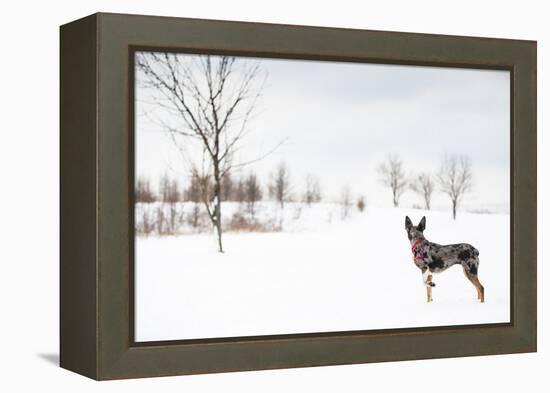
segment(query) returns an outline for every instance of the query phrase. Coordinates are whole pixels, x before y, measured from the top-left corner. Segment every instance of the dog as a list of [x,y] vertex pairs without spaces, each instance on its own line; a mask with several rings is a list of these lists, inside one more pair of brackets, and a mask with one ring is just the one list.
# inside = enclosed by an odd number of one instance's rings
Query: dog
[[469,244],[464,243],[447,245],[440,245],[426,240],[423,233],[426,227],[426,217],[423,217],[417,226],[414,226],[410,218],[406,215],[405,222],[405,227],[411,246],[414,264],[422,271],[423,282],[427,289],[427,302],[433,301],[432,294],[432,289],[436,284],[432,281],[434,273],[440,273],[454,265],[461,265],[467,279],[473,284],[477,291],[477,297],[480,302],[484,303],[484,288],[478,279],[479,261],[479,252],[476,248]]

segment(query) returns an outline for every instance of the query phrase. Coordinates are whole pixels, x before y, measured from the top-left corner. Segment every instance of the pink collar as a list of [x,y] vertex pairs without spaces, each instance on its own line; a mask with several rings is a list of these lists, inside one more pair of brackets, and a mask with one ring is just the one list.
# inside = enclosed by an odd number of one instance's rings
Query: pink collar
[[422,260],[423,258],[422,253],[421,251],[417,252],[415,252],[417,246],[424,241],[426,240],[424,239],[418,239],[413,243],[412,247],[412,251],[415,260]]

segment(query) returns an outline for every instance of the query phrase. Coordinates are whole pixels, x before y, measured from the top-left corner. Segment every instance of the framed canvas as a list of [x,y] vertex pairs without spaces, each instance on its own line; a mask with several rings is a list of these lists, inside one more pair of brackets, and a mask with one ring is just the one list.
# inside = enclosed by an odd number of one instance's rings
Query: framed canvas
[[536,42],[528,41],[98,13],[61,27],[61,159],[60,366],[97,380],[528,352],[536,351]]

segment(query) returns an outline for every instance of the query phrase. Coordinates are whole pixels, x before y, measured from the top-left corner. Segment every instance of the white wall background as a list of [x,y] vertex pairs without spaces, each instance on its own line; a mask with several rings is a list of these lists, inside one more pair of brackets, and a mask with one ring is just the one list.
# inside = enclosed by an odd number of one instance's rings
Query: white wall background
[[[319,391],[391,391],[424,392],[428,390],[452,392],[497,391],[542,391],[548,387],[547,363],[550,359],[550,346],[547,339],[548,317],[541,311],[549,298],[541,283],[549,280],[543,243],[548,234],[545,227],[549,217],[543,202],[549,197],[549,177],[546,168],[550,165],[549,140],[543,134],[550,90],[546,60],[550,57],[550,31],[544,2],[525,0],[521,2],[489,1],[412,1],[374,2],[341,0],[336,2],[277,1],[267,2],[238,0],[226,1],[144,1],[103,0],[70,2],[21,1],[4,3],[0,17],[2,52],[0,67],[1,126],[0,131],[0,302],[1,312],[0,391],[19,391],[43,389],[61,391],[169,391],[238,391],[242,392]],[[510,38],[536,39],[539,43],[538,92],[539,123],[539,354],[498,356],[240,373],[96,383],[56,367],[58,348],[58,188],[58,25],[98,11],[119,12],[344,27]]]

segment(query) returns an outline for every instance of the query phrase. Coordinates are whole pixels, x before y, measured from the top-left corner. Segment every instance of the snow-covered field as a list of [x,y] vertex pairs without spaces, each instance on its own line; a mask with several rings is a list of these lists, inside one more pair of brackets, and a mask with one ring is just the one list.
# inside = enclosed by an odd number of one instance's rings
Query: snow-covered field
[[[362,214],[354,207],[352,217],[342,220],[338,204],[322,203],[308,207],[301,204],[287,204],[282,215],[283,231],[267,233],[224,233],[225,254],[216,253],[213,236],[209,234],[189,234],[173,236],[136,237],[136,341],[146,341],[317,332],[509,322],[509,215],[460,213],[454,222],[449,213],[406,209],[367,208]],[[485,287],[486,301],[483,305],[477,301],[475,288],[465,278],[461,268],[457,265],[434,277],[437,286],[433,291],[434,302],[428,304],[420,273],[413,263],[409,244],[404,228],[404,215],[409,215],[416,224],[424,214],[427,218],[426,238],[440,244],[468,242],[480,250],[479,279]],[[270,209],[264,203],[259,208],[259,216]]]

